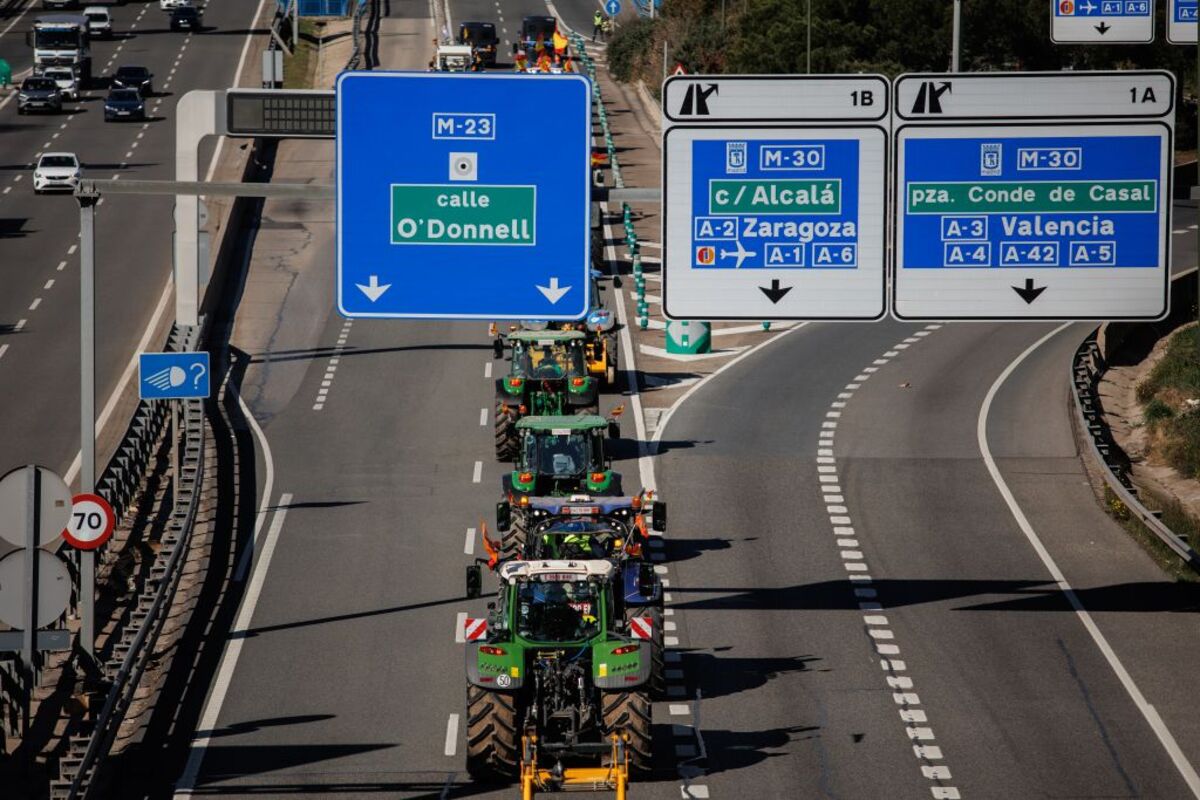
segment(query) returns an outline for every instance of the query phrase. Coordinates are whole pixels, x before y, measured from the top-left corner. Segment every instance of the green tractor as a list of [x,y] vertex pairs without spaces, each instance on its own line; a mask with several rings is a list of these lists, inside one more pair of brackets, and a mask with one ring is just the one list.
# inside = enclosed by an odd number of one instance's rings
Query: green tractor
[[[485,782],[521,781],[523,789],[553,791],[604,786],[617,789],[621,797],[628,775],[645,775],[651,770],[651,699],[648,684],[652,667],[651,642],[643,636],[644,627],[627,624],[620,613],[621,576],[616,565],[608,560],[503,561],[496,569],[500,584],[496,603],[490,603],[485,625],[479,620],[467,619],[467,770],[474,780]],[[481,595],[481,569],[477,564],[467,568],[467,595],[475,598]]]
[[509,375],[496,380],[496,403],[494,421],[496,457],[502,461],[512,460],[516,457],[519,438],[516,422],[526,415],[565,415],[574,413],[597,414],[599,406],[599,380],[589,375],[585,347],[587,337],[584,332],[573,330],[516,330],[507,336],[512,349]]
[[577,416],[528,416],[516,422],[519,444],[514,469],[501,477],[503,498],[513,509],[513,526],[504,536],[505,552],[513,552],[523,545],[530,500],[537,497],[602,496],[621,496],[621,475],[613,471],[604,451],[604,437],[616,438],[620,435],[617,423],[596,415]]

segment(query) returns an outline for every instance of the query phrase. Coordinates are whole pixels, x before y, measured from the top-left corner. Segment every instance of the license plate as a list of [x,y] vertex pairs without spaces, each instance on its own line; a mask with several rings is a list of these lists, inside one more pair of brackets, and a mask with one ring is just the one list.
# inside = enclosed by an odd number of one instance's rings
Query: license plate
[[563,513],[569,515],[592,515],[599,514],[601,510],[599,506],[563,506],[562,509]]
[[119,110],[121,111],[117,111],[118,115],[129,115],[131,112],[127,110]]

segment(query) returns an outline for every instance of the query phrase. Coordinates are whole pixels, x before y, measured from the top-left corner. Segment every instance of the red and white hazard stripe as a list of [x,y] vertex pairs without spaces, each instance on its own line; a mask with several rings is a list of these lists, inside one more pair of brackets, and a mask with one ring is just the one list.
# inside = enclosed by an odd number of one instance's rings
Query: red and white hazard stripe
[[650,640],[653,636],[653,617],[635,617],[630,619],[630,633],[633,638],[638,639]]
[[476,641],[484,638],[487,632],[487,622],[486,618],[472,619],[474,618],[466,618],[464,625],[464,639],[467,641]]

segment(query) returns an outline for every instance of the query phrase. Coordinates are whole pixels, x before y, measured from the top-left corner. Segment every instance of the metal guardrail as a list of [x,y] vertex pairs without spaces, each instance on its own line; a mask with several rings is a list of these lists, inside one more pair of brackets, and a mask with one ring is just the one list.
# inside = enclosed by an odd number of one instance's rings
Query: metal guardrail
[[1098,391],[1099,380],[1106,370],[1107,365],[1097,341],[1099,328],[1095,328],[1077,349],[1072,360],[1071,375],[1072,394],[1078,421],[1087,432],[1088,449],[1092,457],[1101,467],[1101,473],[1108,488],[1125,506],[1133,516],[1182,559],[1196,568],[1200,568],[1200,555],[1168,527],[1137,498],[1137,490],[1124,463],[1117,456],[1119,449],[1112,437],[1110,429],[1102,420],[1102,409]]
[[[50,784],[51,800],[85,800],[92,796],[102,764],[125,717],[169,613],[179,580],[196,518],[204,468],[204,425],[203,400],[184,401],[177,483],[176,502],[160,542],[161,547],[135,603],[130,606],[110,638],[111,646],[103,668],[106,678],[112,682],[99,715],[87,733],[70,737],[68,749],[59,762],[60,777]],[[167,403],[158,403],[142,414],[144,403],[135,414],[126,437],[139,441],[128,454],[119,450],[105,472],[125,495],[125,508],[136,490],[166,419]],[[199,342],[201,326],[173,330],[168,340],[168,350],[194,350]]]

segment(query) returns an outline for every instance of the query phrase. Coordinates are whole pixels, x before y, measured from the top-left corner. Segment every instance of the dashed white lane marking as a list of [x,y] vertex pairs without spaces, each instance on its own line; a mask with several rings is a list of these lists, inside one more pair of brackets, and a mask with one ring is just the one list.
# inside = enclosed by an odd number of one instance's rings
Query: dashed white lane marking
[[9,348],[9,344],[0,345],[0,358],[2,358]]
[[455,756],[457,747],[459,722],[460,716],[458,713],[450,713],[448,719],[445,743],[444,754],[449,757]]
[[55,279],[49,279],[44,286],[44,290],[48,290],[52,288],[55,283]]
[[10,186],[4,188],[3,193],[3,194],[7,194],[12,191],[12,187]]
[[490,361],[485,363],[484,368],[484,378],[492,378],[492,364]]
[[344,322],[332,354],[327,363],[325,372],[320,382],[316,399],[311,410],[318,411],[323,409],[340,362],[340,356],[343,352],[353,323],[353,319],[346,319]]
[[1013,371],[1033,352],[1072,324],[1064,323],[1035,342],[1013,360],[997,378],[985,396],[977,421],[977,444],[989,473],[1019,527],[1113,671],[1173,762],[1194,797],[1200,798],[1200,776],[1181,749],[1156,709],[1148,702],[1052,557],[1020,507],[997,466],[990,450],[987,437],[988,416],[995,396]]
[[473,555],[474,552],[477,529],[472,527],[466,530],[464,549],[464,553],[468,555]]
[[41,302],[41,298],[37,296],[32,302],[29,307],[28,311],[33,311],[37,309]]
[[468,617],[467,612],[457,612],[456,617],[454,634],[456,643],[465,643],[465,625]]
[[57,267],[57,271],[64,271],[67,265],[67,261],[64,260],[59,263]]
[[482,408],[480,412],[480,426],[487,426],[488,408]]
[[472,479],[472,483],[480,483],[482,476],[482,461],[476,460],[474,464]]
[[[958,800],[961,796],[959,789],[948,783],[953,779],[950,770],[946,765],[930,763],[944,759],[940,747],[928,743],[937,739],[924,710],[916,707],[920,705],[919,695],[914,691],[915,681],[907,673],[907,664],[898,658],[900,649],[882,603],[877,600],[877,595],[862,546],[855,529],[839,483],[833,445],[837,422],[822,421],[816,459],[819,487],[825,500],[831,527],[849,582],[863,614],[862,623],[869,641],[878,655],[888,688],[892,690],[907,737],[913,744],[914,755],[920,760],[922,776],[934,783],[930,788],[932,797]],[[874,366],[865,368],[832,402],[827,417],[840,417],[855,391],[879,369],[920,338],[910,337],[873,361]],[[942,325],[932,325],[915,335],[920,337],[938,329]]]
[[15,332],[19,332],[25,328],[27,321],[26,319],[19,319],[17,323],[15,324],[14,329]]
[[68,255],[72,255],[77,251],[77,247],[79,247],[75,244],[72,244],[68,249]]

